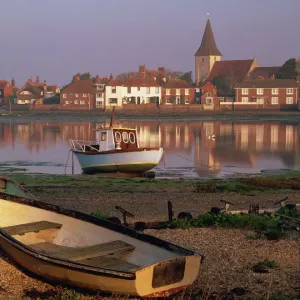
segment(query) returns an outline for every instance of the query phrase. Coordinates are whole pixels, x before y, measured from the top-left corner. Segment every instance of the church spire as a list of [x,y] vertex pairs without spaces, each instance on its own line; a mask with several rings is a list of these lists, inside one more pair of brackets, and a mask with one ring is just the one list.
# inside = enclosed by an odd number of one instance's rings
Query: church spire
[[[201,44],[199,48],[195,54],[195,56],[222,56],[222,54],[217,47],[209,18],[208,18],[207,22],[203,36]],[[209,17],[209,14],[207,14],[208,16]]]

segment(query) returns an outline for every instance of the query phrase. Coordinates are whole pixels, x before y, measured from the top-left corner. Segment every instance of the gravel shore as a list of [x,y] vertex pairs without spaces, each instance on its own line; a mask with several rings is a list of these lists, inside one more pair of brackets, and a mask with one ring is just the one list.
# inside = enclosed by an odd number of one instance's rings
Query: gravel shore
[[[201,288],[210,294],[237,291],[244,294],[237,299],[265,299],[268,293],[278,293],[294,295],[299,294],[300,270],[300,261],[299,240],[291,240],[283,239],[278,241],[256,240],[247,240],[247,235],[254,232],[213,228],[189,228],[191,229],[155,230],[149,230],[145,232],[195,250],[204,255],[205,259],[193,289]],[[248,208],[250,203],[260,203],[261,208],[268,208],[273,207],[273,202],[286,196],[295,203],[300,203],[300,194],[295,192],[285,193],[263,194],[255,196],[250,196],[233,193],[194,193],[184,189],[180,192],[173,188],[167,191],[145,192],[120,193],[116,192],[106,192],[88,187],[78,187],[69,188],[41,187],[28,188],[36,197],[44,201],[88,213],[98,210],[106,214],[120,216],[114,206],[119,205],[133,213],[136,217],[128,219],[131,223],[139,220],[148,221],[167,220],[167,200],[172,201],[176,215],[181,211],[189,211],[195,216],[208,211],[213,206],[220,206],[220,199],[226,199],[236,204],[232,209]],[[5,253],[0,252],[0,299],[21,299],[25,296],[35,299],[40,298],[45,300],[48,292],[54,293],[60,289],[25,272],[17,267],[12,260],[7,257]],[[270,273],[262,274],[254,273],[251,269],[254,264],[266,259],[273,260],[278,264],[278,268],[272,269]],[[117,299],[115,297],[90,296],[86,299]]]

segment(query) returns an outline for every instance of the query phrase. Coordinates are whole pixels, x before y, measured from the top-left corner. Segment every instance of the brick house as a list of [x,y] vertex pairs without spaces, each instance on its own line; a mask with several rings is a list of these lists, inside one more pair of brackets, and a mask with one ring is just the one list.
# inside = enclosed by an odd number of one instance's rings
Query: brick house
[[220,104],[217,95],[217,88],[212,83],[208,82],[208,83],[201,87],[201,104],[203,109],[206,110],[213,110],[219,108]]
[[11,84],[8,81],[4,80],[0,80],[0,105],[7,105],[9,101],[9,97],[13,95],[16,92],[15,81],[13,78]]
[[31,77],[16,93],[17,99],[17,104],[22,104],[20,105],[29,104],[40,104],[38,105],[44,104],[44,100],[53,96],[57,93],[61,92],[60,91],[59,87],[57,85],[49,86],[47,84],[45,79],[42,83],[40,80],[39,76],[37,76],[35,81],[33,81]]
[[235,107],[240,106],[244,108],[248,107],[249,109],[253,108],[262,109],[296,109],[299,96],[299,92],[298,85],[297,81],[293,80],[287,80],[285,79],[281,80],[269,79],[264,80],[247,80],[243,82],[236,87]]
[[60,98],[60,105],[70,109],[87,110],[96,109],[96,88],[94,83],[92,79],[81,80],[79,75],[74,76],[74,81],[61,91]]
[[181,80],[171,79],[172,80],[167,80],[167,82],[163,82],[162,85],[161,96],[162,104],[191,104],[195,103],[195,88],[187,82],[185,80]]

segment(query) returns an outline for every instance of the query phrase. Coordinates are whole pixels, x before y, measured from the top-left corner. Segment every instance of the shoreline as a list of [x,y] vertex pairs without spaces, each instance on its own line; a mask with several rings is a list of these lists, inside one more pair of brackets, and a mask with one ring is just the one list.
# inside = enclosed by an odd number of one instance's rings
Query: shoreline
[[[207,111],[174,113],[170,112],[158,112],[154,113],[150,111],[148,112],[143,109],[143,115],[139,114],[142,112],[128,111],[120,111],[116,110],[115,119],[121,120],[158,121],[263,121],[268,122],[277,121],[299,123],[300,121],[300,111],[224,111],[220,112],[216,111]],[[0,112],[0,122],[22,120],[32,120],[33,117],[37,120],[53,120],[62,121],[60,120],[63,116],[65,121],[71,120],[82,121],[95,121],[99,120],[110,119],[111,115],[111,111],[80,111],[76,112],[72,111],[15,111],[10,114],[8,113]]]

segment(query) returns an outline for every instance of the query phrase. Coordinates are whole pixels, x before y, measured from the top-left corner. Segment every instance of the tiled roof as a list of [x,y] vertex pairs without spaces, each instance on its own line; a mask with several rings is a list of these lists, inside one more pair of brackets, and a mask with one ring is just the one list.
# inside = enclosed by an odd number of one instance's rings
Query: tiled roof
[[153,78],[131,78],[133,79],[128,79],[123,85],[123,86],[130,87],[158,87],[160,86],[157,81]]
[[57,85],[52,85],[54,86],[47,86],[47,92],[57,93],[56,92],[56,91],[58,87]]
[[274,67],[260,67],[254,68],[250,75],[250,79],[253,80],[254,80],[261,76],[261,77],[265,78],[269,78],[273,75],[275,75],[277,71],[278,71],[280,67],[272,66]]
[[295,80],[285,79],[281,79],[275,80],[269,79],[267,80],[246,80],[237,86],[237,88],[297,88],[298,86],[297,81]]
[[233,60],[217,61],[215,62],[211,71],[207,79],[207,81],[212,81],[215,77],[222,76],[224,77],[229,76],[235,79],[235,81],[242,81],[249,72],[253,63],[254,63],[254,59],[250,59],[248,60]]
[[199,48],[195,54],[195,56],[222,56],[222,54],[217,47],[211,25],[210,20],[208,19],[203,36],[201,44]]
[[116,80],[112,79],[114,80],[109,81],[107,85],[108,86],[123,86],[123,84],[127,81],[123,80]]
[[[29,99],[34,99],[41,98],[44,96],[40,94],[43,90],[43,88],[28,85],[28,86],[25,87],[19,90],[18,90],[17,94],[18,98],[22,100]],[[31,93],[29,94],[21,95],[21,94],[23,91],[27,91]]]
[[194,87],[187,82],[188,81],[182,80],[170,80],[166,82],[163,86],[165,88],[192,88]]
[[63,90],[60,92],[69,94],[72,93],[92,93],[96,91],[95,87],[94,86],[94,82],[90,79],[86,79],[88,80],[76,80],[74,81]]

